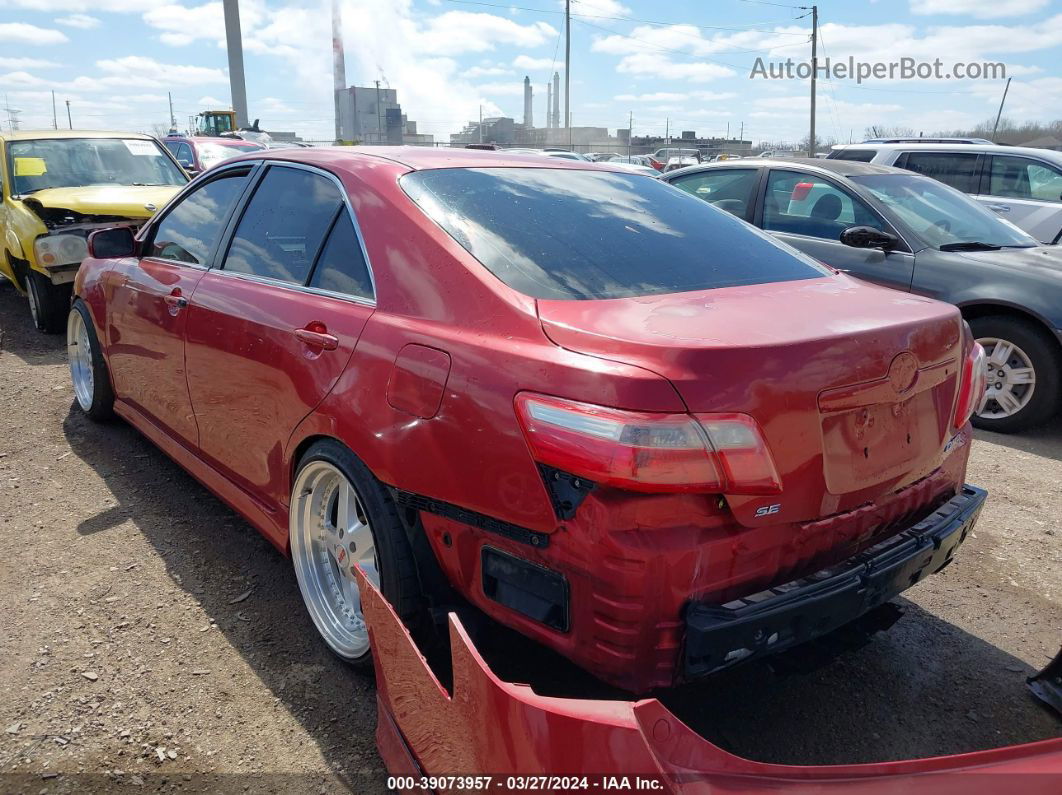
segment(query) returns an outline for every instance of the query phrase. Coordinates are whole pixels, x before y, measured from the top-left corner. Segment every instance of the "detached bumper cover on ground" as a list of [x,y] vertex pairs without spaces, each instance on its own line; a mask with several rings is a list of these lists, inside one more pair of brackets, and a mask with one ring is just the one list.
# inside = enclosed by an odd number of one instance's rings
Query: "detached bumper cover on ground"
[[962,491],[920,522],[841,563],[805,577],[722,605],[692,604],[687,612],[684,669],[688,679],[706,675],[746,660],[775,653],[826,634],[850,622],[948,565],[976,522],[988,492],[968,484]]
[[[797,766],[758,763],[728,753],[691,731],[655,698],[635,702],[555,698],[536,695],[529,686],[500,681],[485,664],[456,616],[449,617],[453,668],[453,696],[441,686],[395,613],[379,592],[359,573],[363,605],[375,653],[379,708],[377,743],[389,772],[400,777],[494,775],[493,790],[504,789],[510,776],[588,776],[593,783],[603,776],[641,776],[659,783],[657,791],[678,793],[799,791],[978,793],[994,793],[1009,785],[1025,793],[1055,793],[1062,768],[1062,739],[937,758],[853,765]],[[561,789],[563,784],[546,782],[537,789]]]

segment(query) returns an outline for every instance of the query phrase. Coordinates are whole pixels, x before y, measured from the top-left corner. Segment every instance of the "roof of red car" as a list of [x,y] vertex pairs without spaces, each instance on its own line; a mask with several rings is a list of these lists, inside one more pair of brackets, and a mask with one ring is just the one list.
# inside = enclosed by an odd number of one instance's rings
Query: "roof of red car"
[[242,159],[279,159],[321,164],[340,164],[357,156],[366,156],[388,160],[415,170],[462,167],[519,167],[602,170],[622,171],[621,169],[609,168],[608,164],[564,159],[534,154],[513,154],[500,150],[494,151],[454,148],[406,146],[334,146],[326,147],[275,149],[254,153]]
[[180,141],[192,143],[214,143],[223,146],[231,146],[250,145],[265,149],[263,145],[258,142],[244,139],[213,136],[195,136],[169,135],[162,138],[163,141]]

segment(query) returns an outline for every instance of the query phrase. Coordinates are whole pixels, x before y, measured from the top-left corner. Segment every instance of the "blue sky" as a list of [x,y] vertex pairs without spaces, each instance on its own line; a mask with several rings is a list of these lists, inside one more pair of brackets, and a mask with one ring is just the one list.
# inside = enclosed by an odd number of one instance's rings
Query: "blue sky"
[[[758,141],[798,141],[808,130],[808,81],[749,79],[756,58],[808,60],[810,20],[798,2],[749,0],[572,0],[572,112],[575,125],[624,126],[633,111],[635,134],[692,129],[705,136],[740,131]],[[75,127],[151,130],[168,122],[166,92],[171,90],[179,124],[205,106],[229,105],[221,3],[190,0],[0,0],[0,100],[19,110],[23,128],[52,126],[51,90],[55,91],[62,126],[68,98]],[[405,111],[423,130],[443,137],[479,114],[522,116],[522,77],[529,75],[535,88],[535,124],[545,123],[545,85],[553,69],[563,69],[563,3],[559,0],[342,0],[348,83],[371,85],[376,78],[397,90]],[[870,3],[823,0],[819,4],[821,56],[874,62],[900,59],[1004,63],[1013,81],[1004,115],[1016,121],[1062,119],[1062,2],[1047,0],[880,0]],[[241,0],[250,116],[261,118],[263,127],[296,131],[308,138],[329,138],[332,130],[330,0]],[[995,115],[1003,80],[830,80],[819,80],[819,135],[841,141],[861,137],[868,124],[903,126],[927,132],[970,125]]]

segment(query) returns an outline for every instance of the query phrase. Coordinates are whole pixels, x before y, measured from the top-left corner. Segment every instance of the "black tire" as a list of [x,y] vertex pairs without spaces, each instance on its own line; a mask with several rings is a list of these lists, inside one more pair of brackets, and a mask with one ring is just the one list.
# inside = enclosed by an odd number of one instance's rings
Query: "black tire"
[[[115,399],[107,365],[95,328],[90,310],[80,298],[74,300],[68,316],[68,327],[73,316],[77,312],[85,326],[90,346],[93,383],[90,406],[86,407],[76,398],[78,405],[90,419],[96,422],[105,422],[114,418],[113,404]],[[68,356],[71,343],[68,331]]]
[[[306,466],[315,461],[325,461],[340,470],[357,492],[367,514],[376,549],[380,580],[380,590],[415,638],[431,632],[431,624],[412,550],[399,515],[399,509],[386,488],[351,450],[337,440],[325,439],[312,444],[299,461],[294,482],[298,482],[298,473]],[[338,654],[326,643],[326,647],[342,661],[358,669],[367,670],[373,666],[371,650],[360,657],[351,659]]]
[[55,285],[45,276],[30,268],[24,279],[35,328],[42,333],[57,334],[65,330],[71,304],[72,284]]
[[969,322],[975,339],[994,338],[1011,342],[1019,347],[1029,358],[1035,374],[1036,381],[1033,393],[1027,404],[1017,412],[1008,416],[997,418],[974,416],[972,421],[974,426],[986,430],[1002,433],[1018,432],[1043,423],[1056,413],[1062,400],[1062,353],[1057,342],[1043,329],[1031,321],[1007,315],[993,315],[974,318]]

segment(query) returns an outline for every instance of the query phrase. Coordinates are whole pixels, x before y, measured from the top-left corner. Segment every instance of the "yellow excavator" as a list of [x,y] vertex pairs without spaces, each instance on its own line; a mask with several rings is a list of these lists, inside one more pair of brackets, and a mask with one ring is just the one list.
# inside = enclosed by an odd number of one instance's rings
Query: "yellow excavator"
[[195,135],[204,136],[233,136],[237,130],[235,110],[206,110],[196,115],[196,124]]

